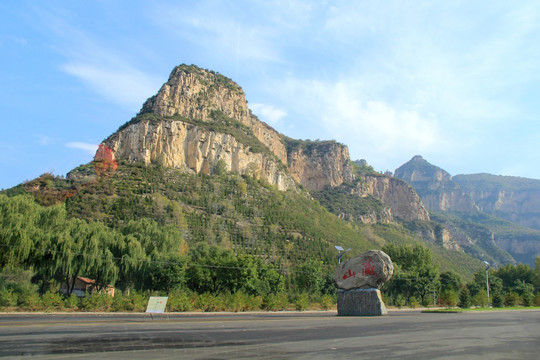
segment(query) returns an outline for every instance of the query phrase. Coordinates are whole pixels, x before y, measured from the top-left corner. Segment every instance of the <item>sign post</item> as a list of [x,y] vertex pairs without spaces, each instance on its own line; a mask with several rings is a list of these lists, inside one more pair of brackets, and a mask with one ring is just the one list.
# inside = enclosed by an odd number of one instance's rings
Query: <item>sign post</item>
[[151,315],[157,313],[162,315],[165,311],[166,305],[167,305],[168,297],[163,297],[151,296],[149,299],[147,307],[146,312],[150,314],[153,321],[153,315]]

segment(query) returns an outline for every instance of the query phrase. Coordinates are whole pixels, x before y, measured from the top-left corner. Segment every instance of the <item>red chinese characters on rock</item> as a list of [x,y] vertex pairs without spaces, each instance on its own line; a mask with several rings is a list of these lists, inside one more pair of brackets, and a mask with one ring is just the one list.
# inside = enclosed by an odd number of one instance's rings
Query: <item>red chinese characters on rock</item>
[[375,267],[373,261],[374,260],[370,257],[368,257],[362,265],[362,275],[365,276],[370,275],[377,276],[377,274],[375,271]]
[[344,274],[343,276],[343,280],[345,280],[351,277],[353,277],[357,274],[355,272],[351,272],[351,269],[348,269],[348,273]]
[[117,170],[118,164],[114,156],[113,150],[109,147],[102,143],[98,146],[98,149],[94,158],[94,168],[98,176],[106,176],[112,173]]

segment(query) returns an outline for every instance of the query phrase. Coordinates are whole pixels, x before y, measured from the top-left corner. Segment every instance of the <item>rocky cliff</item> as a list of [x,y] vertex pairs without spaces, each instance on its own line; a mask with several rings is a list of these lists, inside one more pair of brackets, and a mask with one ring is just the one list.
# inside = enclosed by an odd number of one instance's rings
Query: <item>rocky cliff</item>
[[[235,83],[222,75],[193,66],[181,65],[173,70],[169,78],[156,95],[148,99],[143,106],[139,115],[130,121],[104,142],[107,147],[111,148],[117,158],[148,163],[158,161],[165,165],[205,174],[211,174],[219,161],[223,161],[227,170],[242,174],[249,173],[255,174],[282,190],[295,187],[295,181],[310,190],[320,189],[326,186],[336,186],[353,179],[347,147],[332,141],[324,142],[309,142],[310,147],[296,146],[294,150],[287,149],[287,138],[254,116],[249,109],[243,90]],[[307,143],[298,140],[298,145]]]
[[394,176],[405,181],[413,186],[422,199],[423,204],[430,210],[441,211],[459,211],[466,212],[479,210],[471,196],[461,189],[459,185],[454,181],[448,172],[429,163],[419,155],[412,157],[412,159],[394,171]]
[[212,131],[183,121],[162,120],[156,121],[142,120],[114,134],[105,141],[105,145],[111,148],[117,158],[143,162],[147,164],[151,162],[159,162],[165,166],[185,169],[197,173],[212,174],[221,160],[225,166],[226,170],[242,174],[248,174],[262,178],[271,184],[277,185],[280,190],[286,190],[295,187],[295,183],[282,164],[269,154],[252,152],[249,147],[239,142],[235,137],[230,134]]
[[352,182],[354,178],[349,153],[347,147],[334,141],[327,141],[323,142],[314,142],[307,145],[302,145],[290,150],[287,156],[288,160],[287,164],[291,175],[301,184],[311,191],[318,191],[328,187],[335,187],[348,182]]
[[499,176],[488,174],[473,174],[469,175],[455,175],[454,180],[475,202],[478,208],[482,211],[511,221],[521,225],[526,226],[540,230],[540,180],[508,176]]
[[372,196],[385,204],[390,208],[392,216],[403,221],[407,221],[420,220],[429,221],[430,219],[428,211],[424,206],[420,198],[413,188],[403,181],[392,177],[384,176],[363,175],[357,177],[357,182],[352,192],[361,197]]

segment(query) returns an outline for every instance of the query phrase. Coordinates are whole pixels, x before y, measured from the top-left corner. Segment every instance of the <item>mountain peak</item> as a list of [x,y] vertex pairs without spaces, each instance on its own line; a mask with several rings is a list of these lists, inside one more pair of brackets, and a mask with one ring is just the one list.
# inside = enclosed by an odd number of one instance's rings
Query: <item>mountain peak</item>
[[194,65],[184,65],[174,67],[167,82],[162,86],[157,94],[146,101],[141,109],[141,113],[152,113],[158,116],[170,116],[179,115],[189,119],[207,121],[211,120],[211,111],[221,111],[225,116],[237,120],[246,125],[250,126],[250,116],[245,95],[240,86],[230,79],[216,72],[200,68]]

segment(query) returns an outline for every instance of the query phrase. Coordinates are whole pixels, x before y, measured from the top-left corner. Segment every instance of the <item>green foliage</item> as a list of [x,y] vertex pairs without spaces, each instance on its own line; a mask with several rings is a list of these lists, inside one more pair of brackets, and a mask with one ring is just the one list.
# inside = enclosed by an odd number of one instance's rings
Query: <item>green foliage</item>
[[463,287],[462,287],[459,293],[459,299],[458,306],[461,308],[470,308],[471,306],[471,297],[469,289],[465,286]]
[[64,304],[62,296],[56,292],[51,291],[47,291],[46,293],[42,295],[41,300],[44,309],[48,311],[58,310],[62,310],[64,308]]
[[309,295],[305,293],[299,293],[301,294],[297,294],[294,300],[294,304],[295,308],[297,311],[301,311],[306,310],[310,303]]
[[1,290],[0,288],[0,308],[7,308],[16,306],[17,304],[18,295],[11,289],[2,288]]
[[519,296],[517,293],[510,291],[504,295],[504,299],[503,302],[505,307],[510,307],[515,306],[518,304],[519,300]]
[[492,303],[493,307],[498,308],[503,307],[504,305],[504,300],[505,298],[502,292],[503,291],[496,291],[491,293],[492,299]]
[[458,303],[459,298],[456,289],[450,288],[446,288],[441,291],[439,298],[439,304],[442,306],[449,308],[455,307]]
[[488,307],[489,303],[486,290],[483,289],[473,296],[472,301],[473,305],[483,308]]
[[461,276],[454,271],[447,271],[445,272],[444,272],[439,275],[439,279],[441,286],[441,290],[451,290],[456,291],[460,289],[462,283],[462,279]]
[[279,292],[279,293],[272,294],[268,294],[264,297],[264,301],[263,306],[268,310],[273,311],[277,311],[286,310],[289,304],[287,294],[283,292]]

